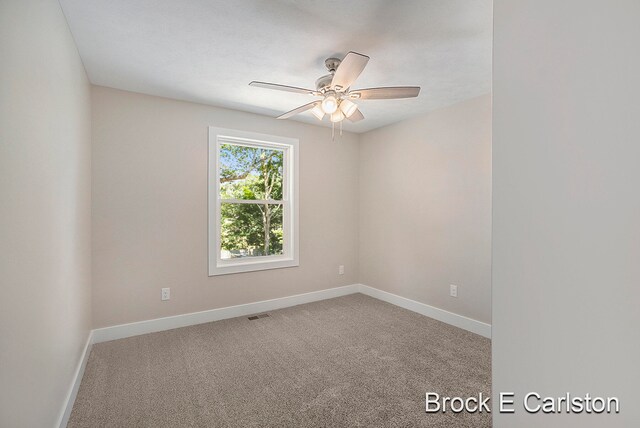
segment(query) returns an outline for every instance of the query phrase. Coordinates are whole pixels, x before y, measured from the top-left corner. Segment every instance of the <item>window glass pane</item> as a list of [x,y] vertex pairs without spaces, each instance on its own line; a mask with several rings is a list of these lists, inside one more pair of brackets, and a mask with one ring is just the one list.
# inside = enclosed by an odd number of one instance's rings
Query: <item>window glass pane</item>
[[283,254],[283,206],[278,204],[253,204],[221,203],[221,244],[220,253],[222,259],[231,259],[277,255]]
[[283,183],[283,160],[284,154],[283,150],[243,146],[234,144],[221,144],[219,156],[220,162],[220,199],[269,200],[281,200]]

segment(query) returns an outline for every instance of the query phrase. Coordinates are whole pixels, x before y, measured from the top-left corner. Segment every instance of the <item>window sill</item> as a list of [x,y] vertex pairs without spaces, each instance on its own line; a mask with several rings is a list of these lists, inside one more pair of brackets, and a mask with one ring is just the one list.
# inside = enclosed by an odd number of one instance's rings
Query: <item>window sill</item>
[[265,270],[284,268],[295,267],[299,266],[299,261],[291,258],[276,258],[269,260],[247,260],[239,262],[229,261],[218,262],[216,266],[210,269],[209,276],[214,276],[230,274],[241,273]]

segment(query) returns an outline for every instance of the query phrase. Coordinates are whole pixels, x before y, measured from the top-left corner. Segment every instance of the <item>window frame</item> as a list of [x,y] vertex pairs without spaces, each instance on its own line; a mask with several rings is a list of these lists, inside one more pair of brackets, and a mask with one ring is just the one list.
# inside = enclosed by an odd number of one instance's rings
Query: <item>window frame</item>
[[[298,173],[299,157],[298,153],[299,139],[214,127],[209,127],[208,148],[208,275],[213,276],[299,266],[299,228],[298,187],[299,177]],[[221,205],[223,201],[220,197],[220,145],[226,143],[254,147],[283,150],[283,192],[281,201],[270,200],[265,202],[283,205],[283,255],[261,256],[239,259],[222,259],[220,254],[221,214]],[[258,204],[253,201],[225,199],[225,203],[241,203]]]

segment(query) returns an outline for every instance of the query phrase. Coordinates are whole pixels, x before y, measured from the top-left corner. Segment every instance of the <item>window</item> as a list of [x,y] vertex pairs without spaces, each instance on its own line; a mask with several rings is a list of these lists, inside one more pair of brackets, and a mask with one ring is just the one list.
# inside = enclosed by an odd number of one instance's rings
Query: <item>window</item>
[[209,275],[215,275],[298,266],[298,207],[297,203],[298,151],[298,140],[288,138],[209,127]]

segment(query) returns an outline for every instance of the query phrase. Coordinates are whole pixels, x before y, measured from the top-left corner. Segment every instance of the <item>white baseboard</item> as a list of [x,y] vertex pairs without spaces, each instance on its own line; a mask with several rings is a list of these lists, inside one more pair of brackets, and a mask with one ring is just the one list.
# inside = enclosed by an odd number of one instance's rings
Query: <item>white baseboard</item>
[[119,325],[92,330],[92,343],[97,343],[183,327],[225,319],[249,315],[342,296],[359,292],[421,314],[489,338],[491,337],[491,325],[390,293],[362,284],[354,284],[345,286],[268,300],[209,310]]
[[426,304],[403,297],[362,284],[358,284],[358,291],[364,294],[429,317],[483,336],[491,339],[491,325],[460,315],[437,308]]
[[60,428],[66,428],[78,391],[90,353],[93,342],[92,339],[92,331],[90,331],[83,351],[74,374],[72,382],[66,397],[56,426]]
[[108,327],[93,330],[93,343],[97,343],[149,333],[167,330],[231,318],[249,315],[332,298],[357,293],[359,284],[345,286],[274,299],[191,313]]

